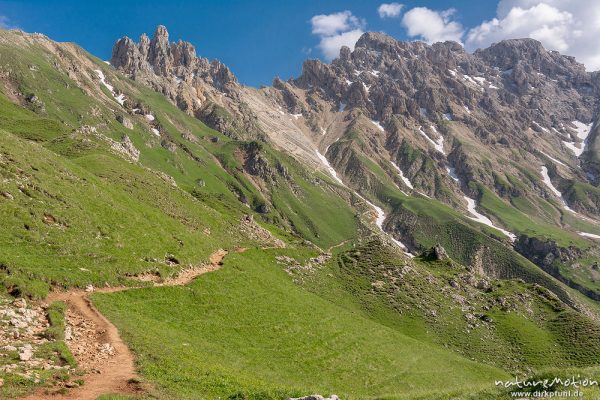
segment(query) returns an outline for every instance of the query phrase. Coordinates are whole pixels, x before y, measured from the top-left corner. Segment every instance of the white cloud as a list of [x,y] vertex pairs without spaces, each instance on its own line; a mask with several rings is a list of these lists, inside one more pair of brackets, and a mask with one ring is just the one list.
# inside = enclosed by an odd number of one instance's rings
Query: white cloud
[[316,15],[311,18],[312,29],[312,33],[321,36],[330,36],[353,29],[354,28],[361,25],[361,21],[350,12],[351,11],[344,11],[327,15]]
[[348,46],[352,51],[354,48],[354,46],[360,37],[365,32],[361,29],[356,29],[350,31],[344,32],[337,35],[325,37],[321,38],[321,42],[319,43],[319,47],[327,59],[331,60],[337,57],[342,46]]
[[460,42],[464,32],[464,30],[461,24],[451,19],[456,10],[450,9],[443,11],[436,11],[423,7],[416,7],[405,13],[402,19],[402,24],[407,30],[408,36],[418,37],[429,43],[451,40]]
[[380,17],[383,18],[389,17],[390,18],[397,17],[399,16],[404,5],[399,3],[394,2],[392,3],[384,3],[379,6],[377,10]]
[[466,37],[466,45],[468,49],[473,50],[477,48],[486,47],[493,43],[504,39],[530,37],[540,41],[546,48],[559,51],[564,54],[573,55],[589,69],[595,70],[600,68],[600,47],[598,43],[600,36],[600,2],[585,0],[501,0],[498,5],[496,18],[484,22],[469,31]]
[[342,46],[347,46],[353,49],[356,42],[364,32],[365,21],[355,16],[348,10],[327,15],[317,15],[311,18],[312,33],[320,37],[320,42],[318,46],[326,59],[331,60],[339,55],[339,51]]

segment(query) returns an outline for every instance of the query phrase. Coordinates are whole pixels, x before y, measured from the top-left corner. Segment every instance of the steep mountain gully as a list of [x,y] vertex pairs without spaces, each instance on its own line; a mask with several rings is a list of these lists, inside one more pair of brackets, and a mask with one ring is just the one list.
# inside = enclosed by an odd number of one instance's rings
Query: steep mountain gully
[[[136,375],[134,356],[121,338],[116,327],[96,309],[88,297],[89,292],[78,289],[62,292],[52,292],[46,299],[48,304],[57,301],[64,301],[68,304],[67,317],[68,325],[72,330],[72,339],[67,341],[68,347],[76,358],[79,368],[85,371],[81,379],[85,382],[81,386],[71,389],[65,394],[47,395],[48,388],[42,389],[37,393],[23,398],[23,400],[38,400],[51,398],[57,400],[94,400],[102,394],[135,394],[145,391],[140,385]],[[184,270],[175,277],[166,279],[162,282],[154,282],[154,286],[176,286],[185,285],[202,274],[218,270],[228,252],[220,249],[211,254],[209,264],[199,266]],[[134,289],[140,287],[112,287],[94,289],[100,293],[110,293]],[[237,252],[244,252],[246,248],[239,248]],[[154,281],[151,279],[139,279],[145,281]]]

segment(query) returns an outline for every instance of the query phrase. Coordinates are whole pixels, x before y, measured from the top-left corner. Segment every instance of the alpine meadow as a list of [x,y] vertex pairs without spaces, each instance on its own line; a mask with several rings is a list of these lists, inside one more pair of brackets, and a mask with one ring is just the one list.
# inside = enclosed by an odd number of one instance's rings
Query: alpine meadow
[[[313,17],[310,22],[324,56],[308,55],[295,77],[258,87],[244,84],[225,63],[200,57],[191,42],[171,39],[165,25],[133,39],[111,29],[116,39],[106,62],[74,42],[58,42],[43,34],[12,28],[0,18],[0,79],[0,399],[167,400],[176,399],[283,400],[487,400],[541,398],[600,398],[600,74],[567,50],[559,52],[545,34],[502,35],[510,19],[533,10],[532,25],[550,8],[580,18],[562,1],[501,1],[495,20],[466,32],[454,19],[468,1],[445,2],[444,12],[394,3],[371,5],[382,21],[394,20],[414,37],[401,39],[374,29],[348,11]],[[445,33],[430,40],[431,23],[418,37],[411,32],[437,14]],[[350,43],[340,41],[329,61],[326,44],[356,34]],[[584,27],[577,36],[583,42],[588,32]]]

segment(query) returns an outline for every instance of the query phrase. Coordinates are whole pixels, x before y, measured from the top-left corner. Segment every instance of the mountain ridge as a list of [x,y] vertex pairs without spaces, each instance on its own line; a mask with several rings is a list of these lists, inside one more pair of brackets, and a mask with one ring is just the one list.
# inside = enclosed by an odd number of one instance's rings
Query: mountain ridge
[[[589,72],[571,57],[545,50],[539,42],[532,39],[506,40],[469,55],[456,41],[428,45],[421,42],[403,42],[381,33],[367,32],[360,37],[353,51],[343,46],[338,57],[328,65],[318,60],[305,60],[300,77],[286,81],[275,78],[272,86],[259,89],[243,87],[236,83],[226,88],[211,84],[211,78],[199,80],[187,66],[172,66],[171,71],[186,67],[188,78],[181,82],[170,76],[151,77],[173,101],[197,93],[208,93],[202,101],[195,101],[197,109],[182,108],[216,129],[238,137],[227,126],[247,126],[248,118],[255,122],[250,137],[268,141],[305,164],[328,173],[336,172],[335,178],[383,205],[389,207],[389,200],[376,193],[382,185],[392,182],[404,192],[435,198],[486,224],[499,228],[511,238],[523,233],[507,212],[514,207],[518,215],[529,214],[533,207],[539,215],[534,231],[525,235],[525,239],[548,229],[548,224],[564,228],[573,224],[551,216],[544,210],[548,205],[560,213],[596,224],[598,209],[598,126],[593,123],[598,112],[599,74]],[[135,78],[137,73],[129,61],[119,59],[123,47],[132,46],[132,40],[120,39],[114,46],[112,64]],[[401,242],[416,243],[405,227],[392,232]],[[212,118],[214,109],[222,110],[221,119]],[[573,233],[597,234],[571,227]],[[480,203],[488,199],[489,204],[501,209],[491,209]],[[558,231],[543,240],[556,241]],[[161,27],[156,31],[164,37],[167,28]],[[537,171],[531,169],[532,164],[539,164]],[[171,60],[158,64],[171,65]]]
[[[590,167],[598,132],[595,90],[568,59],[554,71],[526,62],[504,74],[452,44],[403,43],[377,34],[366,34],[353,52],[346,48],[332,64],[309,60],[301,77],[258,89],[242,86],[220,63],[192,57],[196,50],[183,42],[169,43],[167,30],[159,27],[155,39],[144,36],[140,44],[121,38],[110,66],[75,45],[56,43],[40,35],[0,30],[0,211],[7,228],[0,231],[0,280],[8,292],[40,308],[48,292],[72,288],[148,286],[112,294],[91,294],[91,302],[116,325],[135,355],[143,389],[157,398],[295,398],[311,393],[337,393],[344,398],[504,398],[506,391],[491,387],[492,376],[556,374],[596,374],[600,336],[597,276],[598,236],[595,176]],[[0,394],[11,397],[44,384],[47,391],[81,384],[67,366],[68,350],[80,339],[36,339],[9,321],[7,333],[21,335],[15,353],[0,346],[0,375],[7,378]],[[183,287],[159,287],[183,271],[199,266],[218,248],[230,250],[222,268]],[[64,372],[63,382],[35,364],[49,359]],[[443,388],[430,386],[437,364],[448,370]],[[51,306],[65,310],[63,325],[75,326],[72,306]],[[22,312],[14,305],[0,297],[0,308],[5,315]],[[33,363],[16,361],[30,340]],[[0,345],[12,338],[1,332]],[[407,386],[405,376],[416,378]]]

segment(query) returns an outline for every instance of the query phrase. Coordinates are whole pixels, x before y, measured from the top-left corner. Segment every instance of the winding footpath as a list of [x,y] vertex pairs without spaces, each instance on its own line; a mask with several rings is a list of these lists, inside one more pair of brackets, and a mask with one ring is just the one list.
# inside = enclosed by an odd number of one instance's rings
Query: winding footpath
[[[43,389],[37,393],[23,398],[23,400],[38,400],[51,398],[57,400],[94,400],[102,394],[134,394],[140,392],[135,365],[134,356],[120,336],[117,328],[95,308],[88,296],[92,293],[78,289],[64,292],[53,292],[47,297],[46,302],[63,301],[68,305],[68,315],[75,316],[79,324],[94,328],[94,343],[88,343],[90,349],[109,349],[107,357],[94,357],[99,355],[86,353],[75,356],[79,365],[90,366],[90,359],[94,359],[93,368],[86,368],[85,374],[80,378],[84,381],[83,385],[69,390],[68,394],[60,394],[50,395],[43,393]],[[218,270],[221,266],[227,251],[220,249],[211,254],[209,264],[190,268],[182,271],[175,277],[169,278],[162,282],[155,282],[153,286],[177,286],[186,285],[202,274]],[[102,293],[111,293],[141,288],[146,286],[126,287],[98,288],[93,292]],[[74,347],[80,344],[77,340],[71,340],[66,342],[75,355]],[[246,249],[237,249],[240,253]]]

